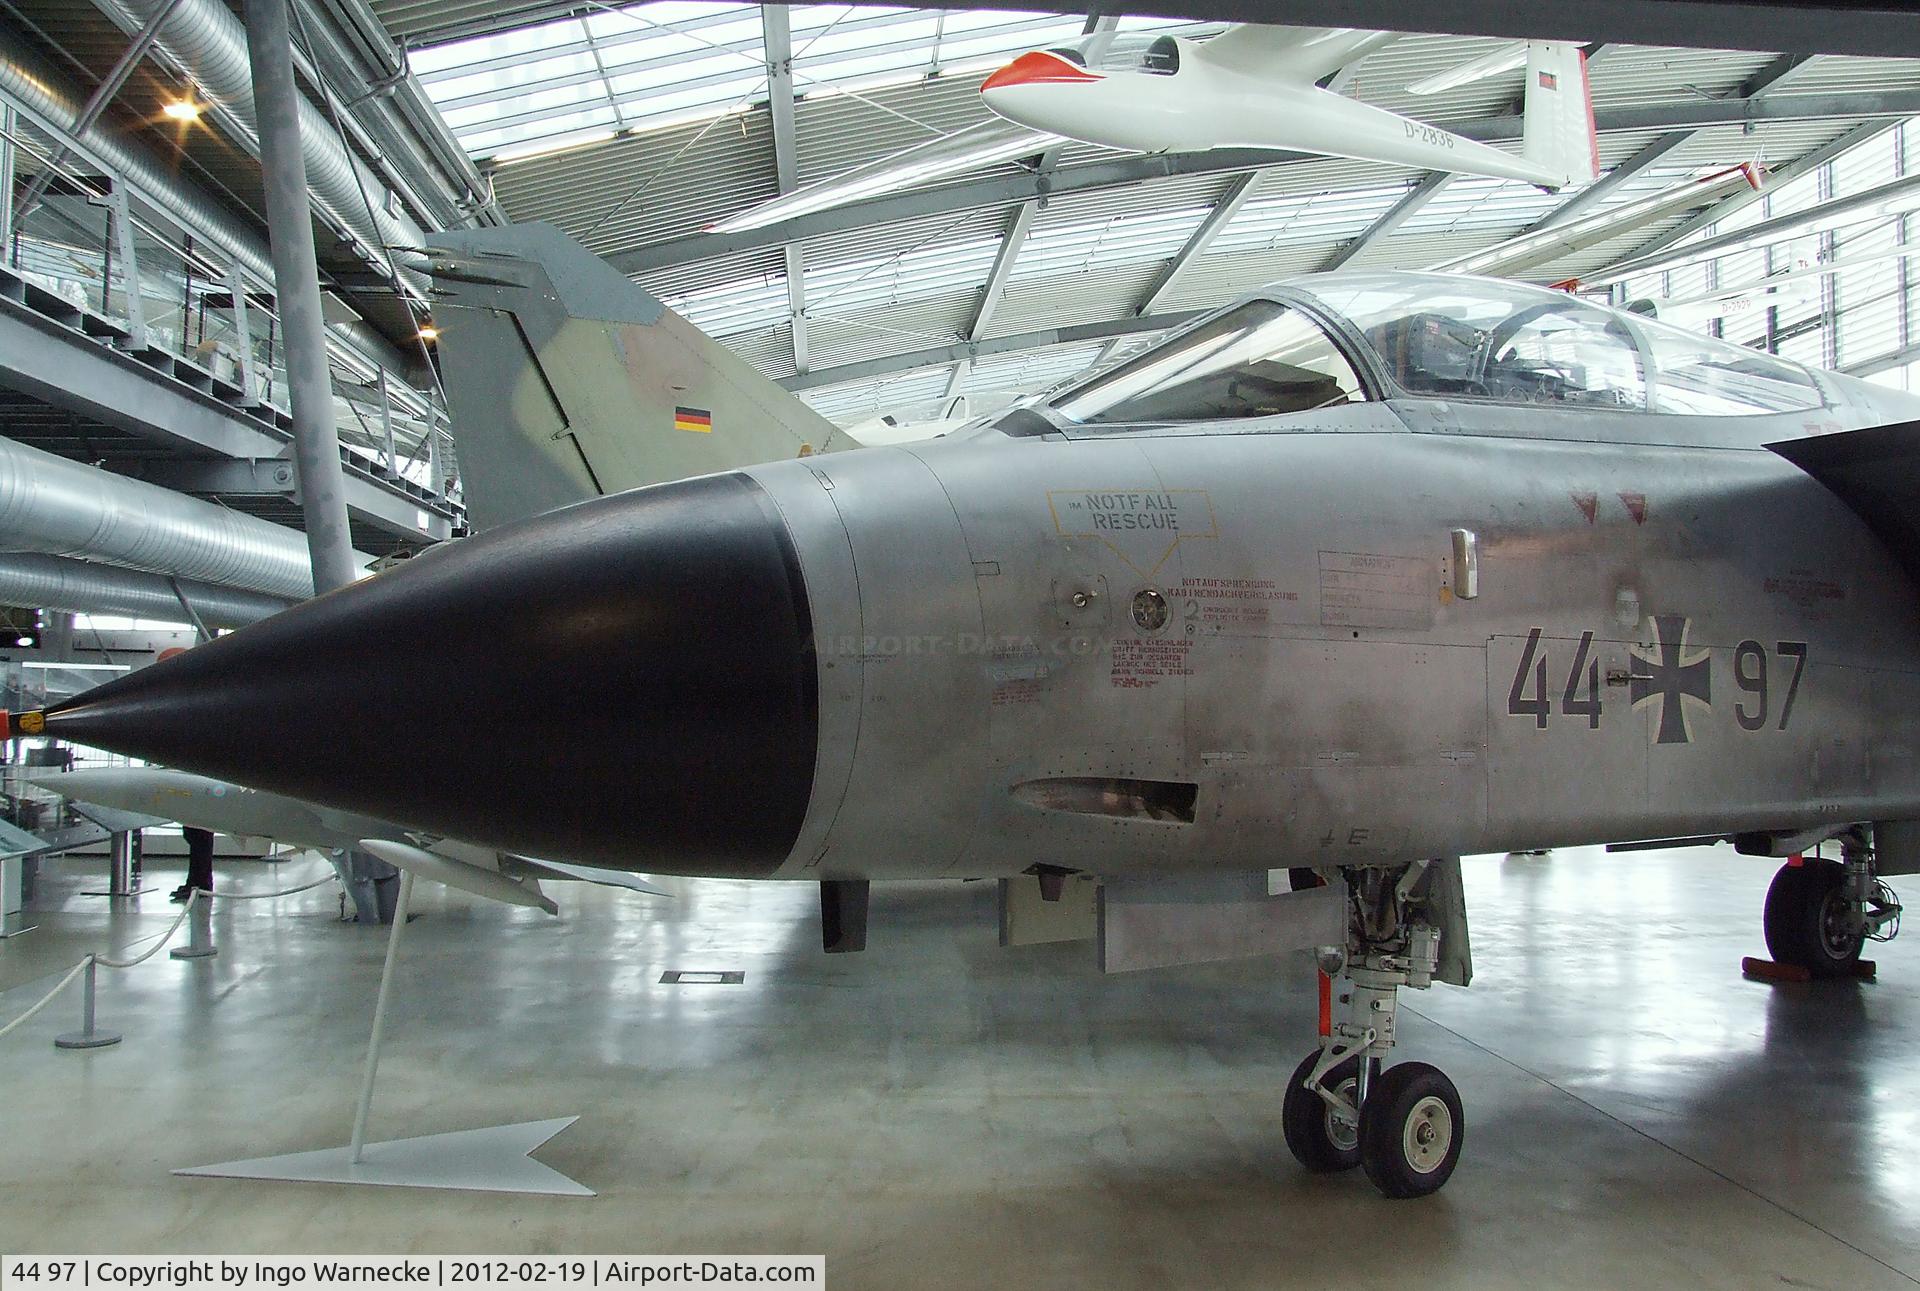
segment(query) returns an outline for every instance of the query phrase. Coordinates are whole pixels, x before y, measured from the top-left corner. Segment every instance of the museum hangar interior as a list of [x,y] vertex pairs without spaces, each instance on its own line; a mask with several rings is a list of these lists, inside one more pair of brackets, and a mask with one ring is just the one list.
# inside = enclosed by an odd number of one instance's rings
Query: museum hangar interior
[[[1910,1285],[1920,1277],[1920,972],[1898,940],[1903,876],[1920,872],[1920,426],[1920,21],[1898,5],[1626,0],[1607,6],[1180,0],[1152,11],[575,0],[0,0],[0,1252],[807,1253],[835,1286],[1601,1286]],[[1401,1223],[1405,1246],[1350,1241],[1367,1222]]]

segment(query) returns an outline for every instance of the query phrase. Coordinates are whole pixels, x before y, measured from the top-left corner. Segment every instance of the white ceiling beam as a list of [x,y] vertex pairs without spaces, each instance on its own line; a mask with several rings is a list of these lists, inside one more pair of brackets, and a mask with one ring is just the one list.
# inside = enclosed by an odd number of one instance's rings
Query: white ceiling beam
[[[1037,200],[1022,203],[1010,218],[982,291],[981,297],[969,326],[965,329],[964,340],[977,341],[990,323],[1003,295],[1013,267],[1026,242],[1040,205]],[[972,358],[964,358],[954,364],[946,388],[947,398],[956,394],[972,368]],[[1050,165],[1048,159],[1057,157],[1058,149],[1053,149],[1043,156],[1042,165]]]
[[1698,132],[1683,129],[1661,135],[1625,161],[1557,206],[1527,231],[1536,232],[1574,220],[1594,210],[1622,186],[1695,138]]
[[[798,186],[796,150],[795,104],[790,19],[785,4],[763,4],[761,8],[777,186],[781,195],[791,192]],[[784,256],[793,362],[797,373],[806,373],[810,364],[804,278],[804,255],[799,241],[786,243]]]
[[1060,345],[1089,343],[1118,337],[1158,331],[1184,324],[1206,313],[1201,309],[1045,329],[972,341],[963,341],[811,371],[776,383],[794,392],[893,375],[1003,354],[1018,353]]
[[1803,155],[1770,176],[1766,190],[1744,189],[1644,245],[1620,256],[1612,263],[1617,264],[1640,260],[1666,250],[1707,229],[1764,197],[1766,192],[1797,179],[1884,132],[1898,127],[1898,121],[1872,120],[1861,123],[1830,142]]
[[1390,236],[1435,198],[1455,176],[1453,172],[1435,171],[1427,175],[1361,234],[1334,252],[1321,267],[1322,272],[1342,268],[1379,241]]
[[[1046,200],[1042,197],[1023,203],[1010,219],[971,322],[964,334],[966,341],[978,340],[989,325],[1002,298],[1013,267],[1025,245],[1035,218]],[[956,396],[972,368],[972,359],[963,359],[953,364],[946,388],[946,398]],[[1042,182],[1054,172],[1063,148],[1056,146],[1041,153],[1033,171]],[[1117,29],[1118,16],[1090,13],[1083,27],[1083,36]]]
[[1182,273],[1205,251],[1218,235],[1236,216],[1249,197],[1259,178],[1258,173],[1250,172],[1234,178],[1182,247],[1162,269],[1144,294],[1134,312],[1136,316],[1152,314],[1159,309]]

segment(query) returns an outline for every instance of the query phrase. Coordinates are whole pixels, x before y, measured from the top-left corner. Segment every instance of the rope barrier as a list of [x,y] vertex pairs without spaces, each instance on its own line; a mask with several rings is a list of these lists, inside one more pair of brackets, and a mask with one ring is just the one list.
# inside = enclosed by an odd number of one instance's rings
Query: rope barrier
[[42,998],[13,1021],[0,1028],[0,1038],[4,1038],[10,1032],[29,1021],[46,1007],[58,995],[86,969],[92,960],[91,955],[78,963]]
[[205,892],[197,889],[200,894],[223,900],[251,900],[276,898],[300,893],[333,881],[335,877],[331,872],[305,884],[276,892],[264,893],[242,893],[223,891]]
[[117,960],[98,953],[88,955],[70,969],[50,991],[15,1019],[0,1028],[0,1039],[24,1024],[43,1010],[69,985],[91,965],[115,969],[130,969],[152,957],[166,947],[202,898],[241,900],[271,899],[297,894],[333,881],[334,875],[328,873],[310,882],[280,891],[265,893],[210,892],[203,889],[192,889],[174,921],[161,934],[140,940],[152,940],[155,944],[132,959]]
[[158,938],[154,945],[140,955],[130,960],[115,960],[96,954],[93,958],[100,966],[117,969],[127,969],[138,965],[163,949],[184,922],[202,895],[200,890],[196,889],[191,892],[174,921]]

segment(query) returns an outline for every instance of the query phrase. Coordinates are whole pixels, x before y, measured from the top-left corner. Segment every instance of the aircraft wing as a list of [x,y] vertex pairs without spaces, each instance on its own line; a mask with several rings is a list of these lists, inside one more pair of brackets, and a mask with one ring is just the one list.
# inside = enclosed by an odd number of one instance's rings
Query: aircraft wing
[[536,873],[546,871],[558,876],[605,886],[617,887],[648,895],[672,897],[672,893],[648,883],[635,873],[610,869],[515,856],[514,860],[527,869]]
[[860,199],[883,195],[1041,152],[1064,141],[1059,137],[996,118],[930,139],[764,201],[712,224],[711,231],[722,233],[762,227],[813,212],[835,208]]
[[75,813],[107,830],[111,833],[128,832],[174,823],[169,819],[145,813],[132,812],[89,802],[69,799],[69,804]]
[[1488,53],[1458,66],[1422,79],[1405,87],[1409,94],[1423,97],[1442,93],[1491,78],[1524,67],[1528,56],[1527,44],[1523,41],[1507,42]]
[[508,904],[539,908],[551,915],[558,915],[558,907],[543,894],[536,879],[515,880],[494,869],[485,868],[407,843],[389,839],[368,838],[360,840],[359,845],[367,853],[400,869],[485,898]]
[[[440,838],[419,849],[464,867],[461,873],[470,870],[497,875],[514,882],[530,882],[537,892],[539,879],[577,880],[657,896],[670,896],[674,894],[650,884],[632,872],[565,863],[498,851],[456,839]],[[399,845],[411,848],[420,840],[395,840]]]
[[1916,580],[1920,580],[1920,422],[1906,422],[1779,442],[1766,446],[1813,477],[1854,510]]
[[48,845],[46,841],[28,832],[21,830],[4,820],[0,820],[0,859],[33,854],[46,849]]
[[1337,72],[1350,63],[1397,38],[1397,34],[1346,28],[1313,28],[1273,26],[1261,24],[1237,24],[1200,45],[1200,55],[1212,64],[1243,74],[1311,84]]

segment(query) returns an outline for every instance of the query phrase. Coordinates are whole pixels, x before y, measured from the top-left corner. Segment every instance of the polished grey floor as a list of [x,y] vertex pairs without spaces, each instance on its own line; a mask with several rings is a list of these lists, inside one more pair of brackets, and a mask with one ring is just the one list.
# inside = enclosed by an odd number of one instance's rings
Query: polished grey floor
[[[1424,1202],[1385,1202],[1361,1176],[1307,1177],[1286,1153],[1277,1116],[1283,1078],[1313,1042],[1313,980],[1305,960],[1100,979],[1084,946],[997,949],[989,884],[878,887],[869,953],[822,957],[810,888],[676,880],[677,901],[561,887],[562,919],[489,905],[422,883],[374,1119],[375,1138],[580,1113],[540,1156],[600,1192],[596,1199],[525,1198],[172,1178],[168,1168],[344,1143],[385,936],[336,922],[329,892],[218,907],[219,958],[187,964],[160,957],[104,984],[101,1015],[127,1042],[96,1053],[55,1052],[50,1037],[74,1023],[66,1002],[0,1043],[0,1251],[825,1252],[831,1287],[1912,1287],[1920,1264],[1920,945],[1883,948],[1878,983],[1783,988],[1742,980],[1739,956],[1759,951],[1758,912],[1770,869],[1722,850],[1608,857],[1594,850],[1467,862],[1479,984],[1407,995],[1401,1055],[1436,1062],[1461,1085],[1468,1112],[1467,1156],[1449,1188]],[[43,879],[39,931],[0,944],[0,1022],[13,1017],[85,949],[151,936],[172,914],[159,892],[123,912],[76,893],[99,874],[74,864]],[[221,880],[264,891],[320,869],[312,860],[236,869]],[[739,986],[665,986],[666,969],[745,971]]]

